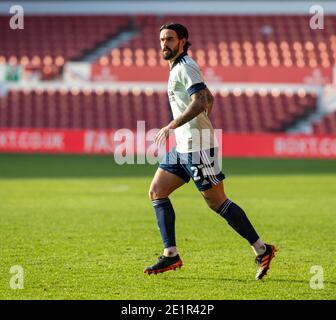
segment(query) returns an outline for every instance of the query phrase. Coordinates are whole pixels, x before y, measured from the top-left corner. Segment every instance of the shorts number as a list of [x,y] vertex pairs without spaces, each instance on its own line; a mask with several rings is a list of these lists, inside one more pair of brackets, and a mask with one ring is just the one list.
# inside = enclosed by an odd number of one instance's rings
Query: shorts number
[[198,181],[202,178],[198,175],[199,168],[198,168],[194,166],[193,166],[190,168],[193,172],[193,179],[194,181]]

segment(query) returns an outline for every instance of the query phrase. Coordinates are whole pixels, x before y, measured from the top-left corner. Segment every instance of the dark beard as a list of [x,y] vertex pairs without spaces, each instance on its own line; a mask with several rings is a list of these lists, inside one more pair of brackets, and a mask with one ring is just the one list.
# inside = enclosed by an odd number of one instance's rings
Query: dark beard
[[169,49],[165,49],[169,51],[163,52],[162,50],[162,53],[161,53],[164,60],[170,60],[172,59],[177,55],[178,51],[178,45],[177,48],[172,49],[174,50]]

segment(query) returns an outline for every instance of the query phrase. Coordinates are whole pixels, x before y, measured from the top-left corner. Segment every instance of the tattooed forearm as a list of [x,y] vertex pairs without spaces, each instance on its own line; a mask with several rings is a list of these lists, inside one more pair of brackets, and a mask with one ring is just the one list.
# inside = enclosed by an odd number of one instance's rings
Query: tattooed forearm
[[208,88],[204,89],[206,90],[207,104],[207,115],[209,116],[210,112],[211,113],[214,102],[214,98],[211,92],[210,92]]
[[190,104],[182,114],[171,122],[171,128],[174,129],[179,127],[183,125],[191,120],[197,116],[202,112],[208,109],[209,99],[207,91],[209,89],[204,89],[194,93],[191,97],[192,101]]

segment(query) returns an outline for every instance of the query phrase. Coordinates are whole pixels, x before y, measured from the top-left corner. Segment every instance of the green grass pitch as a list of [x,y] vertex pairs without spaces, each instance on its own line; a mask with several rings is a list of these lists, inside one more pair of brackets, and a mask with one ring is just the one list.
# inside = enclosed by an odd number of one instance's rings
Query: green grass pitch
[[[143,268],[154,262],[162,252],[162,245],[153,210],[147,196],[148,187],[157,166],[147,165],[116,166],[112,156],[87,156],[7,155],[1,154],[0,159],[0,238],[1,249],[0,270],[0,299],[211,299],[335,299],[336,295],[336,162],[324,160],[289,160],[223,159],[223,170],[226,174],[225,187],[228,196],[242,206],[264,241],[273,243],[279,248],[267,278],[260,282],[254,280],[256,267],[253,253],[247,242],[236,234],[223,219],[209,209],[191,181],[171,196],[176,213],[177,244],[185,266],[180,270],[150,276],[143,274]],[[12,289],[10,268],[15,265],[23,266],[24,274],[24,289]],[[316,265],[323,267],[323,289],[311,289],[311,267]]]

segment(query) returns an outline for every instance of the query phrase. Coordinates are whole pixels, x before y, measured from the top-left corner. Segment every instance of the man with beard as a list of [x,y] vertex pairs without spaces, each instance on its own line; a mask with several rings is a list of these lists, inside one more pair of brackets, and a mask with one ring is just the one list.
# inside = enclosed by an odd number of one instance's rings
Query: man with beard
[[188,39],[189,35],[186,27],[176,23],[167,23],[160,28],[161,53],[163,58],[169,62],[170,72],[168,86],[168,94],[174,120],[160,130],[155,138],[156,145],[163,145],[173,129],[175,133],[177,146],[167,153],[155,174],[150,187],[149,193],[155,212],[164,247],[163,254],[154,265],[146,268],[144,272],[148,274],[156,274],[182,267],[182,261],[177,251],[175,236],[175,213],[172,205],[168,197],[172,192],[192,179],[210,208],[223,217],[238,234],[247,240],[255,252],[257,267],[256,279],[262,279],[267,272],[276,250],[274,246],[267,244],[262,241],[244,212],[241,208],[226,196],[223,183],[224,175],[219,168],[218,157],[218,145],[214,135],[214,130],[209,118],[213,105],[214,99],[204,82],[201,70],[195,61],[188,56],[187,52],[190,45]]

